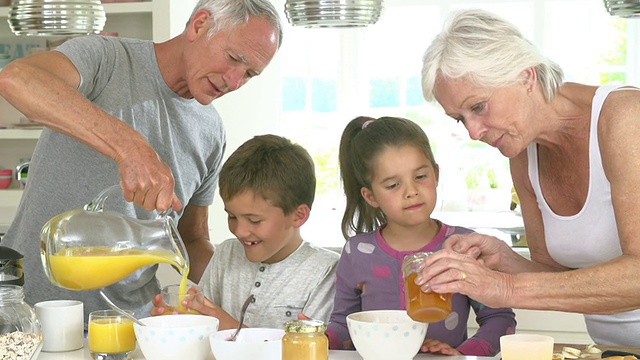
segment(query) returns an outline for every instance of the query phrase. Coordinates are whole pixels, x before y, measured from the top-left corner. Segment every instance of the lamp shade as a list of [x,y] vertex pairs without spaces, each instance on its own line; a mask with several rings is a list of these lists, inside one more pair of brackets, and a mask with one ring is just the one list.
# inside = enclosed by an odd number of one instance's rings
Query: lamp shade
[[610,15],[617,16],[625,18],[640,18],[640,0],[604,0],[605,9],[606,8]]
[[287,0],[285,4],[285,13],[289,22],[293,25],[312,28],[316,27],[361,27],[370,25],[377,22],[382,10],[382,0]]
[[40,36],[64,36],[85,35],[100,32],[104,27],[106,20],[104,8],[100,0],[13,0],[9,11],[8,22],[13,33],[17,35]]

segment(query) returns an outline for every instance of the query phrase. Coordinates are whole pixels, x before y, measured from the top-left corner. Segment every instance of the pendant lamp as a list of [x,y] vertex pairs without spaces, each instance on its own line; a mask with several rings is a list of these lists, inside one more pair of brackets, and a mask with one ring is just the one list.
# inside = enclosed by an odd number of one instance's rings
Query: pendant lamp
[[383,7],[383,0],[287,0],[285,4],[285,13],[289,22],[295,26],[300,26],[310,28],[329,27],[333,28],[350,27],[361,27],[371,25],[377,22]]
[[640,0],[604,0],[605,9],[606,8],[610,15],[617,16],[625,18],[640,18]]
[[69,36],[84,35],[101,32],[104,27],[106,20],[104,8],[100,0],[13,0],[9,9],[8,23],[13,33],[17,35],[38,36]]

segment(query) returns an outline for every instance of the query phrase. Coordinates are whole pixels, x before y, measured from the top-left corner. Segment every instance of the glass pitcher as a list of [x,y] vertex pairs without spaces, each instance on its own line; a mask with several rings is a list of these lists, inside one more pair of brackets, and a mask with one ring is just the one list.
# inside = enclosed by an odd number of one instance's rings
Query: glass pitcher
[[106,199],[117,190],[121,192],[119,186],[112,186],[102,191],[93,201],[81,208],[65,212],[49,220],[41,229],[41,256],[46,274],[55,285],[72,290],[93,290],[105,287],[123,279],[139,268],[158,263],[167,263],[177,268],[185,279],[189,269],[189,261],[185,246],[178,232],[173,219],[167,215],[171,210],[163,212],[148,220],[142,220],[130,217],[118,212],[103,209]]

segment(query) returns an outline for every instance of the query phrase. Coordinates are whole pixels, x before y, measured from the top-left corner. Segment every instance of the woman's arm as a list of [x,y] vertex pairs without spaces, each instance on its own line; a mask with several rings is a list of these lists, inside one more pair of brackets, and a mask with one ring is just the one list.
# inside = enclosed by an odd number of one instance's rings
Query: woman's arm
[[[605,263],[577,270],[554,274],[522,274],[514,279],[513,303],[519,302],[528,308],[542,307],[546,309],[596,314],[616,313],[640,308],[640,284],[637,280],[637,273],[640,268],[640,222],[637,215],[640,204],[640,143],[636,140],[640,138],[640,91],[616,91],[609,95],[601,111],[598,132],[600,151],[605,174],[610,183],[612,200],[621,248],[623,255]],[[574,239],[579,247],[580,239]]]

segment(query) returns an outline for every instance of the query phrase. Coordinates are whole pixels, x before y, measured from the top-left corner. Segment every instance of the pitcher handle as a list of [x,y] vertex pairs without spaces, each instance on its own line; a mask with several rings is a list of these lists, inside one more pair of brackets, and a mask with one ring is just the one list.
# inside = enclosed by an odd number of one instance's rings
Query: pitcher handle
[[169,209],[162,212],[156,218],[156,220],[160,220],[168,224],[169,230],[172,235],[176,237],[176,246],[178,251],[181,255],[186,265],[190,268],[190,259],[183,240],[177,228],[176,223],[173,217],[168,216],[169,213],[173,212],[173,208],[169,208]]
[[117,189],[121,191],[120,185],[113,185],[108,187],[98,194],[89,204],[85,205],[84,210],[88,211],[99,212],[103,211],[104,204],[109,195],[114,193]]

